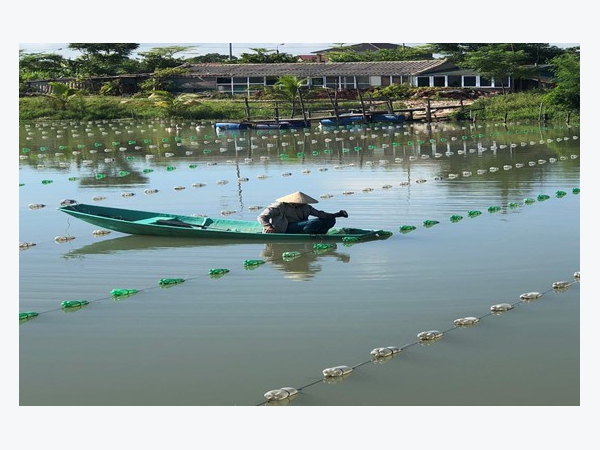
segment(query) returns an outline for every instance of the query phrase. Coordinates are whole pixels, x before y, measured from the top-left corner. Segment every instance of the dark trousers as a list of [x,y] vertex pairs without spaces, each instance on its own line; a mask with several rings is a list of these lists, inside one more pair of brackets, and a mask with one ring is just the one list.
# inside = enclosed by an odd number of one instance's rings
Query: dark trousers
[[326,234],[330,228],[334,226],[336,222],[335,218],[317,218],[298,222],[289,223],[286,230],[286,233],[292,233],[297,234],[301,233],[310,234]]

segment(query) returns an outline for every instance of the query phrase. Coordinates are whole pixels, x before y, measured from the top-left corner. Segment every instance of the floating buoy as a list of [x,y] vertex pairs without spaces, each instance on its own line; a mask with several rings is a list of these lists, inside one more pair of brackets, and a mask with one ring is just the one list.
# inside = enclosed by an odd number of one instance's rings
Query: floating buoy
[[245,260],[243,264],[245,268],[254,268],[259,266],[266,263],[265,262],[264,260],[252,259],[248,259],[250,260]]
[[163,278],[159,280],[158,284],[161,286],[170,286],[178,284],[185,282],[185,279],[181,278]]
[[565,281],[559,281],[557,282],[552,283],[552,288],[555,289],[565,289],[571,286],[571,282]]
[[327,378],[340,377],[349,374],[355,370],[350,367],[345,365],[340,365],[342,366],[338,366],[324,369],[322,372],[324,377]]
[[30,242],[20,242],[19,245],[19,249],[22,250],[30,248],[36,246],[36,243]]
[[78,203],[76,200],[70,199],[65,199],[60,202],[60,206],[67,206],[74,205]]
[[293,259],[295,259],[301,256],[301,253],[297,251],[287,251],[289,252],[284,252],[282,253],[282,257],[285,261],[289,261]]
[[76,308],[80,308],[84,306],[89,304],[89,302],[85,300],[75,300],[71,301],[63,301],[60,306],[64,309]]
[[399,231],[404,234],[405,234],[412,231],[416,229],[416,226],[408,225],[402,225],[401,227],[400,225]]
[[144,192],[144,194],[149,195],[154,194],[159,192],[159,190],[157,189],[145,189]]
[[461,318],[454,320],[454,325],[457,327],[464,327],[471,326],[479,322],[479,319],[475,317],[463,317],[465,318]]
[[25,321],[38,316],[39,314],[39,313],[31,311],[29,312],[20,312],[19,315],[19,320],[21,321]]
[[110,291],[110,295],[115,298],[126,297],[136,294],[139,291],[135,289],[114,289]]
[[438,222],[440,221],[432,220],[424,220],[423,223],[424,227],[428,228],[433,226],[440,223]]
[[93,236],[98,237],[107,235],[111,233],[111,232],[107,230],[103,230],[99,229],[98,230],[94,230],[92,233]]
[[102,201],[106,199],[106,197],[102,196],[95,196],[91,198],[93,199],[91,200],[98,202],[98,201]]
[[492,313],[493,312],[496,313],[505,312],[510,310],[514,308],[512,304],[506,303],[499,303],[501,304],[492,305],[490,309]]
[[229,273],[229,269],[223,268],[215,268],[209,270],[209,276],[211,276],[213,278],[218,278],[223,276],[228,273]]
[[401,350],[397,347],[389,346],[387,347],[381,347],[375,348],[369,353],[375,358],[384,358],[395,355],[396,354],[401,352]]
[[40,209],[45,208],[46,205],[45,204],[37,203],[33,203],[28,205],[28,208],[32,210],[36,210]]
[[298,394],[298,390],[292,387],[283,387],[283,388],[272,390],[265,393],[264,396],[268,401],[278,401],[286,399],[290,399]]
[[539,292],[528,292],[530,293],[525,293],[520,295],[520,299],[523,300],[531,300],[536,299],[542,297],[542,294]]
[[580,281],[580,272],[578,271],[579,272],[575,272],[573,276],[575,281]]
[[429,341],[433,341],[438,339],[442,337],[443,333],[437,330],[429,330],[431,331],[426,331],[418,333],[417,336],[420,342]]
[[62,243],[74,240],[76,238],[72,236],[56,236],[54,239],[54,241],[58,243]]

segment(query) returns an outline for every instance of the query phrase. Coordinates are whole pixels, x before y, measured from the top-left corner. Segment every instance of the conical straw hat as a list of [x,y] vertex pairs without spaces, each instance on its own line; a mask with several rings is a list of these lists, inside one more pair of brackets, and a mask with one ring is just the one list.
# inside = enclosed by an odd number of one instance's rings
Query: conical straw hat
[[315,199],[299,191],[296,192],[277,199],[276,201],[282,203],[292,203],[301,204],[318,203],[318,200]]

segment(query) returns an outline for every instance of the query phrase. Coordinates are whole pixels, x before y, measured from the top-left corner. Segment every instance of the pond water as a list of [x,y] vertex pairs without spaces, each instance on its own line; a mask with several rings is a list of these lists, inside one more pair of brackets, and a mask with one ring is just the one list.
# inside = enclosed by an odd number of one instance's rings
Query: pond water
[[[216,133],[210,124],[156,121],[52,122],[19,126],[19,242],[30,246],[19,251],[19,311],[40,314],[19,324],[19,405],[28,406],[410,406],[580,406],[580,145],[578,124],[540,127],[538,123],[496,124],[437,123],[344,128]],[[347,210],[350,218],[338,220],[338,225],[393,231],[389,239],[348,245],[340,243],[327,252],[315,252],[311,244],[207,242],[112,233],[96,237],[96,227],[56,211],[62,200],[160,212],[251,220],[275,198],[299,190],[319,199],[316,207],[327,211]],[[280,401],[266,401],[266,392],[292,386],[299,393]],[[373,359],[372,350],[390,346],[401,350],[386,358]],[[86,300],[90,304],[72,311],[62,310],[61,301]],[[110,291],[119,288],[137,289],[137,295],[113,299]],[[186,282],[164,289],[157,284],[161,278],[184,278]],[[324,370],[347,365],[347,375],[324,377]],[[436,340],[421,342],[418,333],[436,330],[442,335]],[[251,271],[242,266],[247,259],[264,259],[266,263]],[[479,322],[467,327],[454,326],[456,318],[475,317]],[[211,268],[228,268],[230,272],[218,279],[207,276]],[[287,251],[300,251],[301,257],[287,262],[280,255]],[[503,313],[492,312],[492,306],[507,303],[513,308]],[[521,299],[522,294],[538,292],[537,298]],[[553,283],[565,281],[564,289],[553,289]],[[412,232],[400,232],[405,225],[416,227]]]

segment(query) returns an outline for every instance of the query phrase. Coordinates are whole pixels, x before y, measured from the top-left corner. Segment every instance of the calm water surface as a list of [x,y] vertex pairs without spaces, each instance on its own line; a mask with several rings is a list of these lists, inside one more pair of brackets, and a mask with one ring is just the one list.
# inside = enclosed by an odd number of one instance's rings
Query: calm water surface
[[[580,406],[580,284],[573,278],[580,269],[580,145],[578,125],[540,128],[537,123],[472,125],[459,124],[411,125],[354,129],[305,130],[216,134],[209,124],[127,121],[123,122],[56,122],[21,127],[19,150],[19,241],[36,245],[19,252],[19,312],[34,311],[40,315],[19,325],[19,403],[23,406],[66,405],[247,406],[264,405],[266,391],[292,386],[301,392],[291,399],[266,405],[311,406]],[[390,239],[350,245],[338,244],[331,250],[317,254],[310,244],[233,243],[110,234],[95,238],[96,227],[56,211],[62,199],[133,209],[255,220],[260,209],[279,197],[298,189],[320,200],[318,207],[327,211],[348,210],[350,217],[337,224],[393,231]],[[388,360],[372,360],[371,350],[390,345],[403,350]],[[322,370],[342,365],[355,369],[345,376],[324,379]],[[89,306],[67,313],[60,306],[64,300],[89,300]],[[439,330],[444,336],[428,345],[419,342],[418,332]],[[115,301],[109,291],[117,288],[138,289],[138,294]],[[470,316],[481,319],[474,327],[456,328],[453,320]],[[160,278],[185,278],[186,282],[166,289],[158,286]],[[264,259],[266,263],[251,271],[242,266],[246,259]],[[504,314],[492,314],[490,308],[504,302],[515,306]],[[230,272],[217,280],[207,276],[211,268],[228,268]],[[288,263],[281,256],[286,251],[300,251],[302,256]],[[521,294],[533,292],[543,294],[535,300],[520,301]],[[563,292],[552,289],[553,282],[570,282]],[[414,232],[400,233],[402,225],[416,226]],[[74,238],[57,244],[58,236]],[[424,220],[439,222],[426,228]]]

